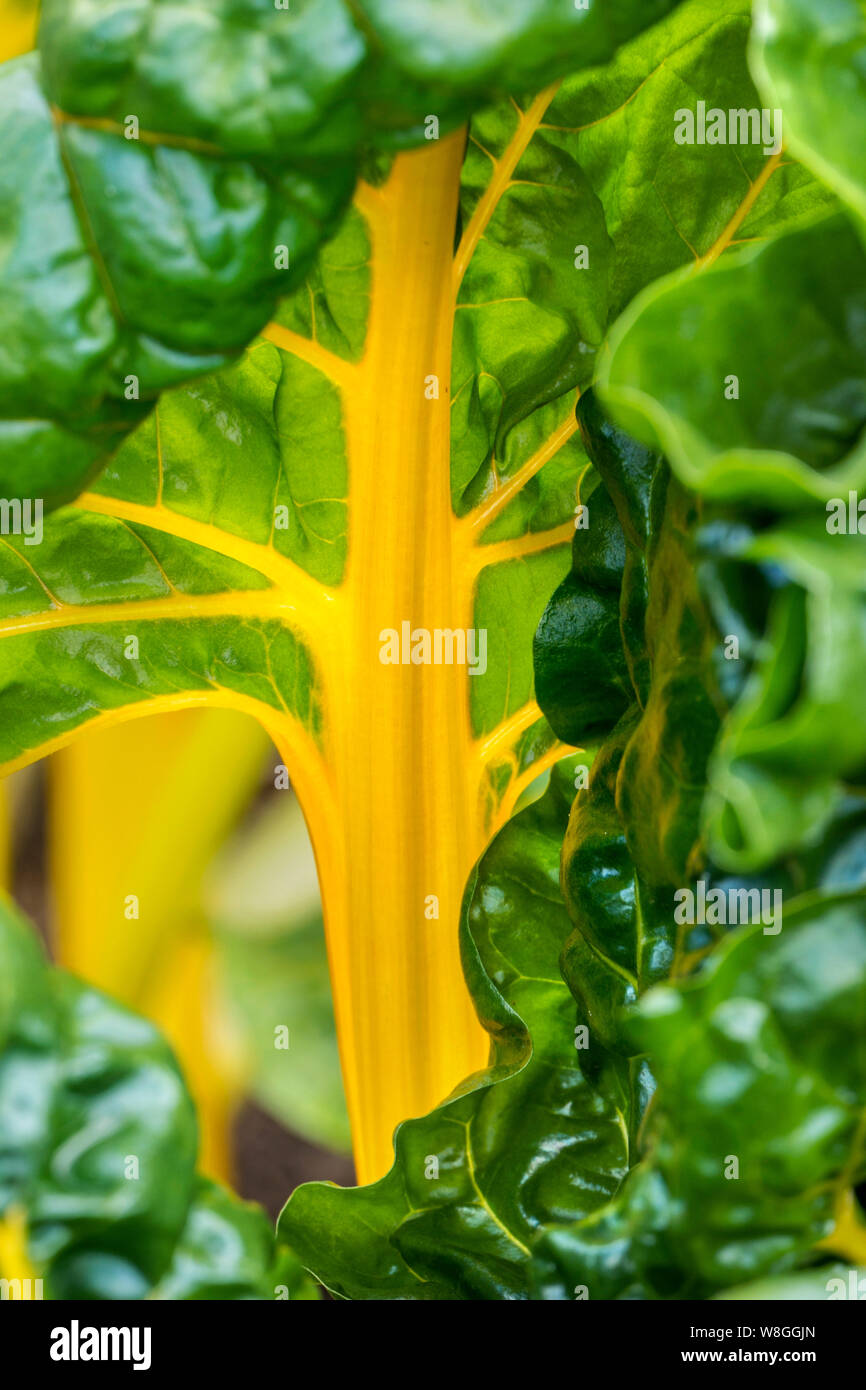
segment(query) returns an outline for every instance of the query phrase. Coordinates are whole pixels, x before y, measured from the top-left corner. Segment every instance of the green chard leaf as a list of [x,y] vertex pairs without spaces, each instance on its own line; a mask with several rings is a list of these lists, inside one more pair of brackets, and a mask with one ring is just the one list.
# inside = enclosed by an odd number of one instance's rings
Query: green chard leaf
[[726,1287],[792,1270],[832,1228],[840,1187],[866,1174],[863,1109],[866,1099],[866,1061],[860,1020],[866,999],[866,901],[862,895],[789,906],[782,934],[767,936],[760,925],[742,930],[722,945],[699,977],[682,985],[661,986],[649,993],[630,1020],[637,1046],[651,1053],[659,1084],[645,1128],[645,1154],[610,1205],[572,1228],[551,1229],[538,1242],[535,1278],[539,1298],[573,1298],[578,1285],[589,1298],[700,1298]]
[[866,107],[866,16],[859,0],[824,0],[818,7],[805,0],[755,0],[750,60],[759,88],[774,105],[784,110],[787,143],[794,152],[866,222],[866,162],[861,135]]
[[[748,1281],[772,1280],[806,1265],[825,1281],[827,1254],[815,1248],[838,1223],[849,1190],[864,1174],[862,1030],[854,1021],[865,984],[864,757],[854,693],[864,681],[863,549],[856,502],[863,471],[862,246],[830,195],[800,170],[797,192],[774,201],[794,166],[782,151],[748,169],[749,190],[709,246],[694,243],[696,261],[641,292],[616,325],[597,369],[601,406],[585,393],[577,414],[594,471],[580,485],[589,525],[575,534],[573,568],[539,625],[535,651],[538,700],[559,733],[603,738],[588,783],[578,792],[563,850],[563,889],[575,928],[562,954],[563,971],[592,1027],[586,1071],[602,1092],[620,1095],[632,1136],[632,1170],[612,1203],[573,1227],[551,1226],[536,1243],[535,1297],[696,1298]],[[832,103],[853,99],[857,76],[836,87],[825,79],[860,49],[856,19],[843,3],[812,47],[791,37],[816,23],[802,5],[766,2],[751,52],[764,84],[760,53],[801,116],[792,114],[791,146],[850,203],[843,176],[830,177],[813,147],[830,131]],[[724,936],[732,923],[676,915],[674,897],[701,878],[705,891],[781,894],[785,920]],[[641,478],[642,512],[623,498],[622,477]],[[829,154],[851,174],[860,150]],[[733,150],[714,148],[719,180]],[[723,108],[764,104],[754,101],[706,100]],[[827,103],[813,75],[822,63]]]
[[[0,1219],[23,1223],[28,1265],[44,1282],[47,1297],[57,1299],[138,1299],[152,1295],[165,1298],[274,1298],[274,1235],[262,1212],[194,1175],[197,1139],[194,1109],[170,1050],[150,1024],[64,972],[47,965],[33,932],[5,902],[0,905]],[[20,1269],[2,1269],[4,1278],[22,1278]]]
[[701,276],[681,275],[650,288],[621,320],[612,339],[612,355],[600,375],[600,394],[614,417],[644,439],[661,445],[682,482],[709,498],[761,507],[805,509],[864,485],[866,457],[861,437],[866,420],[866,395],[863,384],[866,342],[862,325],[866,288],[866,252],[850,224],[838,215],[737,254]]
[[626,0],[581,11],[556,0],[475,5],[470,25],[464,6],[436,7],[392,1],[297,0],[283,9],[266,0],[183,0],[168,6],[153,0],[43,0],[37,53],[10,61],[0,70],[0,120],[5,152],[0,188],[4,208],[0,314],[0,494],[58,505],[80,493],[165,389],[230,362],[271,316],[278,298],[299,286],[347,207],[363,157],[445,134],[494,95],[551,80],[570,68],[608,60],[619,44],[669,11],[675,0]]
[[672,479],[664,461],[607,424],[592,391],[582,396],[577,416],[600,483],[585,506],[586,528],[575,531],[573,571],[552,599],[536,634],[535,657],[538,698],[557,730],[574,742],[616,727],[592,776],[597,788],[604,786],[602,821],[620,820],[630,855],[652,887],[679,882],[700,864],[701,854],[694,828],[703,793],[707,763],[725,707],[713,664],[717,636],[709,611],[696,586],[693,533],[696,516],[694,503]]
[[[866,397],[863,390],[866,343],[862,329],[866,275],[862,231],[837,211],[795,228],[775,224],[765,228],[755,245],[698,274],[680,273],[648,289],[628,310],[611,336],[611,353],[600,371],[600,395],[616,421],[666,453],[677,476],[713,505],[697,545],[709,557],[701,572],[723,634],[738,642],[743,660],[721,680],[735,707],[714,754],[703,827],[712,856],[729,871],[753,873],[789,853],[812,853],[866,769],[857,705],[866,669],[866,644],[860,492],[866,484]],[[797,0],[768,0],[758,6],[750,56],[766,102],[783,103],[791,149],[822,175],[858,216],[858,149],[846,136],[847,124],[863,106],[860,77],[866,34],[861,7],[840,1],[819,19]]]
[[[704,815],[725,786],[720,768],[780,742],[786,708],[770,682],[800,681],[802,650],[790,633],[763,638],[778,605],[796,603],[806,583],[831,604],[839,595],[827,578],[863,572],[805,528],[756,530],[685,493],[663,459],[610,425],[590,391],[577,408],[582,433],[597,479],[587,505],[588,526],[575,532],[573,572],[554,596],[536,637],[538,699],[557,729],[605,736],[572,808],[562,856],[562,892],[574,926],[562,952],[561,967],[591,1031],[583,1072],[625,1117],[636,1167],[608,1216],[598,1216],[600,1248],[596,1256],[594,1219],[545,1234],[538,1297],[571,1297],[571,1287],[590,1288],[589,1297],[696,1297],[723,1286],[725,1253],[706,1255],[703,1282],[688,1283],[691,1253],[669,1253],[681,1226],[702,1240],[703,1190],[684,1208],[679,1187],[658,1176],[654,1135],[669,1068],[664,1035],[633,1021],[656,1013],[639,1003],[647,990],[724,958],[721,940],[735,921],[679,912],[680,890],[745,894],[776,903],[800,897],[801,913],[830,911],[840,894],[866,886],[865,799],[853,790],[833,795],[819,819],[803,767],[832,779],[833,768],[856,760],[857,720],[848,739],[830,738],[837,724],[818,707],[818,699],[845,701],[840,662],[810,665],[815,692],[797,711],[803,746],[770,764],[788,776],[789,798],[763,826],[744,825],[734,853],[717,853],[718,836],[707,832]],[[820,1210],[829,1230],[854,1171],[833,1152]],[[671,1099],[672,1172],[696,1147],[705,1116],[682,1135],[683,1089]],[[722,650],[733,614],[743,635],[744,676],[730,680]],[[783,1247],[795,1262],[826,1232],[815,1217]],[[775,1255],[764,1266],[748,1251],[732,1278],[748,1278],[775,1267]],[[796,859],[789,857],[791,816],[810,832]],[[680,1013],[670,1032],[671,1047],[691,1047]],[[737,1153],[733,1135],[742,1117],[732,1103],[726,1153]],[[694,1047],[695,1071],[683,1085],[694,1087],[706,1062]],[[849,606],[839,617],[849,635],[857,632]],[[856,922],[866,910],[863,896],[849,900]],[[841,632],[820,609],[829,642]],[[610,670],[617,671],[617,700],[611,697]],[[797,1136],[786,1133],[785,1143],[800,1153]],[[786,934],[797,905],[784,912]],[[760,1193],[749,1210],[757,1224]],[[675,998],[655,991],[647,1000]]]
[[866,769],[866,750],[859,713],[866,667],[866,537],[827,533],[824,514],[796,516],[751,534],[743,525],[730,538],[730,549],[746,574],[770,574],[772,586],[762,646],[714,752],[703,820],[710,850],[717,862],[736,872],[752,872],[794,850],[799,856],[819,846]]

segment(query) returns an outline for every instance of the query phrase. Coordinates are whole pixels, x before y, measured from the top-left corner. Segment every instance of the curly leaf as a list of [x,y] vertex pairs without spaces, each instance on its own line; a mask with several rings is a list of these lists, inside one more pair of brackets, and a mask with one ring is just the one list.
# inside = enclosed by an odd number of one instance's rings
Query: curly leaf
[[585,393],[578,410],[584,440],[601,482],[587,505],[588,527],[575,532],[572,573],[551,600],[536,634],[535,659],[540,701],[559,731],[575,740],[606,730],[637,707],[619,747],[615,777],[616,816],[621,819],[629,850],[649,885],[675,884],[700,862],[694,827],[706,777],[706,767],[724,708],[712,660],[718,637],[696,583],[693,532],[696,516],[694,504],[672,479],[663,461],[608,424],[593,393]]
[[0,1223],[11,1229],[23,1224],[17,1267],[3,1268],[4,1278],[29,1277],[22,1265],[44,1278],[49,1297],[61,1299],[139,1299],[166,1279],[163,1297],[188,1298],[205,1278],[226,1297],[272,1297],[267,1282],[274,1244],[263,1215],[209,1184],[196,1184],[194,1173],[197,1139],[194,1111],[171,1051],[150,1024],[65,973],[47,966],[32,933],[8,905],[0,903]]
[[861,135],[866,107],[866,17],[859,0],[826,0],[818,7],[805,0],[755,0],[753,34],[749,58],[759,86],[775,106],[784,108],[787,138],[795,153],[857,213],[860,219],[866,220],[866,170]]
[[[650,292],[619,330],[603,394],[614,414],[662,441],[679,476],[712,500],[745,503],[753,516],[707,518],[699,548],[711,558],[704,571],[724,634],[740,643],[742,675],[724,681],[729,698],[740,697],[714,759],[705,825],[712,855],[725,869],[753,873],[789,851],[813,846],[866,763],[856,710],[866,667],[862,553],[857,496],[866,479],[864,368],[866,343],[859,325],[866,288],[866,263],[860,242],[847,221],[839,217],[777,239],[699,278],[685,279]],[[688,368],[671,343],[690,333],[701,369]],[[722,384],[729,371],[739,380],[739,399],[722,400]],[[773,512],[797,514],[773,522]]]
[[702,276],[681,276],[650,289],[623,318],[612,338],[612,355],[599,376],[602,396],[614,417],[638,436],[660,443],[683,482],[707,496],[725,501],[744,500],[755,506],[807,507],[861,487],[866,479],[866,456],[861,439],[866,419],[866,394],[863,386],[866,346],[862,325],[866,290],[866,253],[851,226],[839,216],[780,237],[755,250],[745,251]]
[[612,1204],[579,1224],[546,1233],[539,1241],[536,1275],[541,1298],[570,1298],[578,1284],[593,1298],[701,1298],[721,1288],[791,1270],[832,1227],[840,1190],[866,1173],[863,1117],[866,1112],[866,1054],[861,1041],[866,986],[866,906],[862,895],[814,905],[805,899],[786,908],[783,932],[767,938],[760,927],[746,929],[720,946],[702,976],[679,987],[663,986],[648,994],[631,1021],[636,1045],[652,1053],[659,1084],[646,1132],[646,1157],[631,1173]]
[[328,1288],[346,1299],[512,1299],[526,1298],[530,1240],[539,1224],[574,1211],[591,1211],[616,1188],[627,1164],[627,1146],[617,1112],[590,1088],[580,1072],[575,1039],[577,1016],[572,998],[558,975],[557,957],[569,924],[558,890],[558,856],[571,791],[571,760],[556,766],[548,793],[504,827],[481,860],[467,888],[461,926],[464,964],[479,1014],[492,1040],[490,1067],[467,1081],[431,1115],[402,1124],[396,1135],[397,1160],[389,1174],[373,1186],[348,1191],[316,1183],[297,1188],[281,1216],[280,1230],[302,1260]]
[[[858,765],[858,722],[845,706],[856,681],[844,679],[845,663],[812,660],[802,677],[803,644],[773,629],[774,614],[797,604],[808,584],[814,609],[814,644],[840,642],[833,605],[846,632],[846,660],[856,672],[861,652],[852,602],[843,603],[844,585],[862,587],[862,566],[802,525],[758,532],[720,515],[703,514],[669,475],[666,464],[606,422],[592,393],[584,394],[577,415],[599,482],[588,503],[589,528],[575,533],[573,573],[552,600],[535,642],[541,705],[553,695],[553,719],[572,718],[579,737],[587,709],[605,710],[608,727],[630,697],[631,701],[596,755],[588,785],[577,793],[563,847],[562,890],[575,929],[565,943],[561,968],[592,1029],[587,1074],[602,1093],[616,1097],[632,1135],[638,1134],[654,1081],[656,1054],[628,1025],[628,1011],[652,984],[694,972],[726,926],[684,921],[675,911],[676,891],[701,876],[707,889],[822,893],[862,887],[864,880],[864,798],[840,787],[835,778]],[[735,598],[749,625],[742,631],[744,676],[734,681],[725,675],[717,616],[731,617]],[[597,650],[613,653],[623,695],[614,703],[596,660]],[[759,810],[749,769],[767,767],[775,793]],[[733,805],[743,809],[734,848],[719,844],[719,825],[734,831]],[[788,709],[784,694],[803,680],[800,703]],[[850,735],[831,738],[844,708]],[[725,870],[766,871],[758,878],[725,877]],[[810,779],[830,794],[817,806]],[[738,566],[748,602],[730,575]],[[794,844],[801,851],[796,859],[779,860]],[[570,676],[559,684],[549,681],[550,670]],[[710,807],[709,835],[702,818]]]
[[758,869],[792,850],[800,852],[819,844],[848,793],[846,783],[857,786],[866,763],[866,748],[859,716],[866,668],[866,539],[859,535],[828,535],[824,516],[795,518],[752,535],[742,530],[733,549],[739,560],[772,571],[775,580],[764,643],[714,754],[704,820],[711,853],[721,865],[740,872]]

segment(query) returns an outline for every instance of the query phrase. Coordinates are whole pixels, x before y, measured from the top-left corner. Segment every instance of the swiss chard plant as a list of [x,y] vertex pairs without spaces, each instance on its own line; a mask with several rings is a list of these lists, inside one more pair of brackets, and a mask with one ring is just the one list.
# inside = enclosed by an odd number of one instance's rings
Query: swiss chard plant
[[[865,1174],[866,744],[857,710],[866,670],[863,545],[856,490],[863,482],[866,167],[855,138],[866,30],[857,0],[835,0],[833,27],[797,0],[586,5],[315,0],[211,5],[43,0],[39,51],[0,66],[5,238],[0,270],[0,490],[29,525],[3,537],[0,574],[0,758],[6,772],[136,716],[202,708],[251,713],[278,749],[275,784],[296,787],[316,855],[359,1188],[299,1187],[280,1217],[279,1244],[339,1297],[357,1299],[694,1298],[865,1258],[855,1187]],[[7,1224],[63,1293],[67,1256],[43,1245],[37,1180],[6,1196]],[[185,1297],[174,1250],[190,1204],[191,1175],[171,1228],[135,1288]],[[160,943],[145,931],[115,945],[120,970],[145,978]],[[256,1265],[259,1295],[273,1274],[271,1250]]]

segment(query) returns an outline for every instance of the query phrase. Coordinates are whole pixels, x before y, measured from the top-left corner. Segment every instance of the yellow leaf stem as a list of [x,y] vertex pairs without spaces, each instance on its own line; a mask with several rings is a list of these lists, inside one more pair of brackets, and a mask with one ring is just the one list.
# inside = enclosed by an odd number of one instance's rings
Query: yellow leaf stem
[[[400,156],[380,189],[362,185],[357,198],[371,237],[372,292],[365,353],[359,365],[341,364],[332,374],[341,388],[350,469],[349,558],[346,577],[334,597],[327,638],[316,643],[325,694],[325,757],[334,809],[332,827],[307,814],[319,869],[344,1079],[360,1183],[379,1178],[392,1162],[391,1134],[399,1120],[426,1112],[487,1059],[488,1041],[475,1016],[461,969],[457,925],[466,879],[490,836],[481,791],[489,750],[472,735],[466,668],[441,664],[382,664],[381,633],[402,628],[466,630],[471,627],[477,577],[482,565],[507,558],[499,552],[478,560],[478,531],[454,518],[450,493],[450,380],[454,311],[454,232],[465,135],[461,132],[424,150]],[[267,336],[326,370],[320,349],[275,326]],[[510,788],[512,804],[523,788]],[[484,234],[478,218],[472,236]]]
[[[486,1037],[476,1020],[461,971],[456,926],[463,889],[484,837],[478,809],[478,770],[470,728],[465,672],[454,666],[381,664],[380,633],[407,621],[423,629],[470,627],[472,586],[461,585],[450,496],[449,394],[453,305],[449,291],[463,135],[456,135],[427,150],[399,157],[383,190],[364,189],[361,199],[372,242],[372,299],[365,354],[343,394],[351,486],[349,561],[326,643],[318,649],[324,665],[326,758],[332,777],[339,834],[330,834],[308,817],[319,869],[342,1062],[359,1182],[371,1181],[391,1166],[391,1134],[398,1121],[427,1110],[486,1059]],[[439,399],[429,399],[424,384],[438,378]]]
[[35,1291],[38,1273],[30,1261],[28,1249],[28,1235],[26,1217],[23,1209],[17,1206],[10,1206],[0,1219],[0,1277],[8,1282],[3,1297],[20,1298],[41,1296]]
[[199,1106],[204,1166],[213,1176],[229,1177],[229,1124],[241,1081],[241,1067],[222,1040],[216,1016],[209,947],[201,933],[199,900],[200,880],[215,851],[251,797],[269,744],[259,724],[233,711],[215,709],[162,715],[86,732],[50,760],[50,854],[56,953],[59,963],[147,1015],[168,1034]]
[[29,51],[35,43],[38,14],[38,5],[35,0],[0,0],[0,61],[4,61]]

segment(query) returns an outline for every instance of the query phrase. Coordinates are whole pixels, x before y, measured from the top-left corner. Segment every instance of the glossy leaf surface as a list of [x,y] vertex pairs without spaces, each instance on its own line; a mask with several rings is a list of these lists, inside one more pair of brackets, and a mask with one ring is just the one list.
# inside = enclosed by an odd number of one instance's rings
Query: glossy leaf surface
[[205,1279],[221,1286],[221,1297],[273,1297],[268,1270],[274,1258],[272,1236],[262,1212],[241,1205],[213,1185],[196,1185],[194,1170],[197,1142],[195,1115],[170,1049],[151,1025],[63,971],[47,966],[32,932],[8,905],[0,907],[0,1046],[0,1129],[0,1216],[6,1224],[23,1222],[22,1267],[2,1269],[9,1279],[43,1277],[47,1296],[58,1299],[140,1299],[166,1278],[173,1298],[202,1296],[194,1290]]
[[785,111],[787,139],[792,149],[855,211],[862,222],[866,217],[866,164],[859,135],[866,109],[866,17],[858,0],[832,0],[818,8],[803,0],[755,0],[751,64],[762,93]]
[[859,1180],[866,1166],[861,1118],[866,1084],[862,1047],[849,1048],[849,1039],[860,1027],[866,981],[866,909],[862,895],[817,906],[791,904],[782,934],[768,938],[759,925],[741,931],[716,953],[711,967],[687,985],[659,987],[648,995],[630,1023],[639,1046],[651,1053],[659,1084],[646,1135],[646,1153],[611,1206],[576,1227],[549,1233],[538,1247],[538,1292],[542,1298],[570,1298],[575,1284],[587,1286],[591,1298],[695,1298],[732,1284],[791,1268],[833,1225],[839,1182]]
[[[617,324],[598,370],[602,412],[585,397],[578,412],[598,478],[584,482],[591,534],[576,533],[572,573],[546,612],[535,643],[539,698],[555,725],[604,737],[588,786],[575,802],[565,847],[562,881],[575,926],[562,965],[598,1036],[618,1057],[596,1068],[597,1084],[630,1096],[640,1122],[637,1162],[610,1207],[570,1229],[551,1227],[539,1242],[536,1291],[538,1297],[687,1298],[816,1263],[833,1251],[861,1258],[864,1226],[846,1189],[862,1175],[862,1083],[847,1070],[863,1036],[850,1011],[859,992],[864,914],[862,759],[853,700],[863,681],[862,558],[855,503],[862,472],[862,250],[856,231],[833,209],[829,191],[787,204],[798,213],[751,220],[790,161],[784,152],[758,166],[741,215],[735,213],[710,251],[640,295]],[[857,63],[856,17],[843,3],[818,33],[801,5],[762,4],[751,51],[761,82],[771,68],[792,97],[792,149],[826,175],[814,146],[837,137],[827,116],[843,88],[853,105],[857,76],[822,93],[814,73]],[[673,894],[701,880],[725,894],[770,890],[785,901],[780,935],[752,926],[723,941],[726,920],[674,927]],[[617,474],[634,458],[648,459],[664,450],[677,482],[664,484],[668,465],[657,458],[643,490],[650,525],[638,535]],[[673,980],[697,970],[696,979],[643,992],[654,978],[642,961]],[[640,1058],[653,1081],[635,1089],[635,1066]],[[827,176],[833,190],[854,201],[839,173]]]
[[348,205],[363,152],[439,138],[495,93],[524,89],[576,66],[608,60],[618,44],[668,11],[673,0],[628,1],[581,11],[552,0],[502,7],[487,0],[468,17],[380,0],[362,7],[339,0],[299,0],[284,9],[263,0],[116,4],[114,0],[44,0],[37,53],[7,64],[0,73],[0,121],[6,152],[1,179],[7,248],[0,285],[0,426],[0,493],[58,504],[76,496],[165,389],[229,362],[269,319],[279,297],[299,286]]

